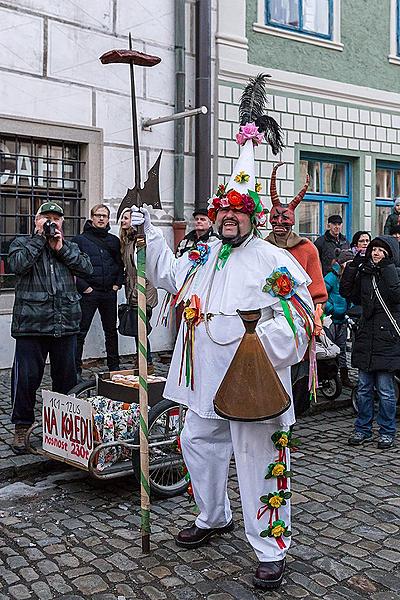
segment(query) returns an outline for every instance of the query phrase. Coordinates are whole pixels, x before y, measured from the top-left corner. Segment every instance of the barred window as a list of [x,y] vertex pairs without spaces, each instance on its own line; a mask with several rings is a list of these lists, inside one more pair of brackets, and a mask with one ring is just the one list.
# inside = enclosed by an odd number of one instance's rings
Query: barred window
[[79,233],[83,212],[85,177],[85,164],[81,159],[81,144],[48,139],[26,138],[15,136],[4,136],[0,135],[0,291],[13,290],[16,277],[8,272],[7,257],[10,244],[17,235],[30,236],[33,232],[35,215],[40,205],[47,201],[57,202],[64,208],[64,232],[67,237]]

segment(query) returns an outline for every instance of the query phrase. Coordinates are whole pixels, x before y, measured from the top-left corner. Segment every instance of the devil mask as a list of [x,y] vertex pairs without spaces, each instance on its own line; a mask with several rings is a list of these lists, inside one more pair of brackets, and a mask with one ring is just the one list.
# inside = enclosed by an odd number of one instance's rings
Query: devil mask
[[295,209],[303,198],[307,190],[309,183],[309,175],[307,174],[305,185],[301,190],[289,204],[282,204],[277,193],[276,184],[276,171],[283,163],[279,163],[274,166],[271,177],[270,188],[270,193],[272,204],[272,206],[269,217],[270,223],[273,227],[279,225],[285,227],[292,227],[295,222]]

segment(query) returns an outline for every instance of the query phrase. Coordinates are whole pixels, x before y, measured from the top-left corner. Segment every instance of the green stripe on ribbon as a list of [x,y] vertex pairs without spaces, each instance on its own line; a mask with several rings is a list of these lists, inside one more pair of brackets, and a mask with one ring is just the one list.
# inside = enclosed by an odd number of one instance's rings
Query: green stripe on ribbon
[[280,303],[282,307],[285,317],[289,325],[292,330],[294,336],[296,339],[297,334],[297,330],[295,325],[293,319],[290,309],[286,300],[282,298],[280,298]]
[[136,286],[137,290],[143,293],[144,294],[146,294],[146,290],[145,285],[144,287],[141,283],[137,282]]

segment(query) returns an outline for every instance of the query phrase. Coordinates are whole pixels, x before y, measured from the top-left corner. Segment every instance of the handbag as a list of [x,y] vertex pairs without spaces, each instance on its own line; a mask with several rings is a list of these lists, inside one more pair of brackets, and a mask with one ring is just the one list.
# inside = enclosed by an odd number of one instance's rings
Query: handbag
[[[135,305],[133,306],[127,303],[123,303],[118,306],[118,318],[119,322],[117,328],[119,333],[124,336],[133,337],[138,337],[138,307]],[[146,305],[146,325],[147,335],[151,334],[152,328],[150,321],[152,314],[152,308]]]
[[134,307],[126,303],[118,305],[118,317],[119,321],[118,326],[118,331],[122,336],[137,337],[138,335],[138,314],[137,307]]
[[333,342],[329,338],[325,333],[322,333],[316,341],[316,356],[317,360],[325,360],[334,358],[340,354],[340,348]]

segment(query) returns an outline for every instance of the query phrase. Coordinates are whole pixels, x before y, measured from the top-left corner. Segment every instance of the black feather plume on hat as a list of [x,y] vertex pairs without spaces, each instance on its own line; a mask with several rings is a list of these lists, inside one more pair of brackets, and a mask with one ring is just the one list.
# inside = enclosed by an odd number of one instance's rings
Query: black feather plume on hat
[[240,125],[245,125],[254,122],[258,128],[260,132],[264,132],[266,141],[270,144],[274,155],[278,154],[284,147],[281,128],[277,122],[271,117],[266,114],[266,107],[268,100],[265,82],[269,75],[260,73],[255,77],[250,79],[242,94],[239,106],[239,111]]

